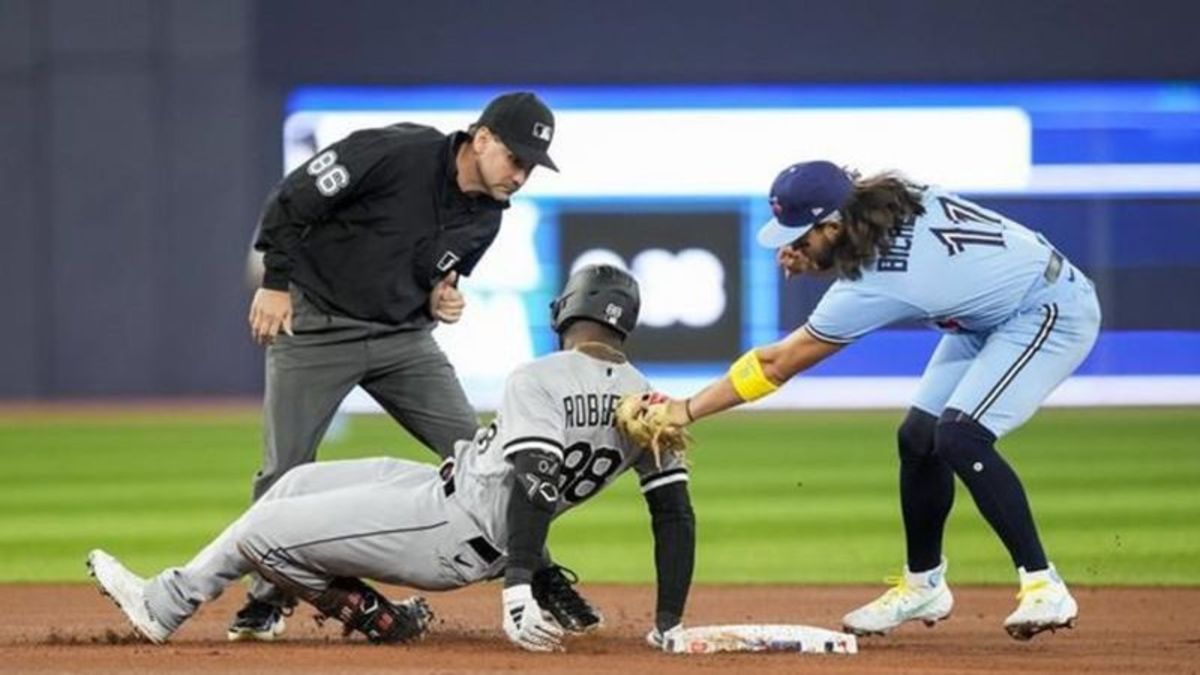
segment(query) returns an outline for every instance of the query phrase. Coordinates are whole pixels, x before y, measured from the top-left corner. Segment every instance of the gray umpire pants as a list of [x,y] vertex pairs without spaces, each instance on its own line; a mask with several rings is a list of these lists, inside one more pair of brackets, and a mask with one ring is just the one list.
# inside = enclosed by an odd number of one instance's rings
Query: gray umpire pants
[[469,403],[454,370],[427,328],[405,328],[325,313],[306,299],[302,291],[292,286],[293,336],[281,335],[267,348],[264,411],[264,448],[262,466],[254,478],[253,498],[260,498],[288,469],[315,460],[318,446],[340,404],[354,386],[360,385],[410,434],[443,458],[452,455],[454,441],[472,438],[479,420]]

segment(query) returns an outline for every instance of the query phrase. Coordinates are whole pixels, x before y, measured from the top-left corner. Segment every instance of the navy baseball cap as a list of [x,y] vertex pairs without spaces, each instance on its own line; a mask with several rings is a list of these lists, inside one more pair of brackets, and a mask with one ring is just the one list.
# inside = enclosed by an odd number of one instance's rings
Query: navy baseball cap
[[513,92],[500,95],[491,101],[482,112],[477,124],[488,127],[525,164],[545,166],[557,172],[558,168],[547,153],[553,137],[555,120],[553,114],[546,104],[532,92]]
[[757,237],[758,244],[773,249],[787,245],[807,233],[813,225],[824,220],[836,218],[839,210],[852,195],[854,186],[851,178],[843,169],[828,161],[812,161],[794,164],[780,172],[772,184],[770,192],[770,202],[775,217],[760,228]]

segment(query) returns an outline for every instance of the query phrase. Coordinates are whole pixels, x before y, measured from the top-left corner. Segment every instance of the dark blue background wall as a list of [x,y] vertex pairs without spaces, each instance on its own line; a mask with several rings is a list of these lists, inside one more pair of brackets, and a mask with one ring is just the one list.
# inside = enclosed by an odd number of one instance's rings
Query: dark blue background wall
[[261,356],[246,334],[245,252],[262,197],[280,173],[279,128],[284,94],[296,84],[843,82],[1007,81],[1200,78],[1200,54],[1194,46],[1200,3],[1189,1],[905,0],[631,2],[627,1],[392,2],[356,0],[0,0],[0,397],[33,398],[102,395],[253,393],[261,386]]
[[257,48],[258,74],[274,81],[344,83],[463,82],[793,82],[1184,78],[1196,75],[1200,62],[1194,38],[1200,3],[1178,0],[631,0],[537,0],[414,2],[266,0],[260,4]]

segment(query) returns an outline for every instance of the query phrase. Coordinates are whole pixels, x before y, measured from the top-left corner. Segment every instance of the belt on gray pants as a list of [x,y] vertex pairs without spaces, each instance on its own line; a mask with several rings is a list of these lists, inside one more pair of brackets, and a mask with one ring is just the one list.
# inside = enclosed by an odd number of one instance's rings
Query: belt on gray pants
[[1044,278],[1047,283],[1052,284],[1058,279],[1064,266],[1064,257],[1058,252],[1052,250],[1052,254],[1043,273]]
[[[477,536],[464,542],[487,564],[491,565],[502,556],[501,552],[494,547],[487,539],[481,536]],[[455,485],[453,473],[453,459],[447,458],[439,470],[442,476],[443,484],[442,488],[445,496],[450,497],[455,493]]]
[[503,555],[482,536],[478,536],[466,541],[466,543],[486,564],[491,565]]

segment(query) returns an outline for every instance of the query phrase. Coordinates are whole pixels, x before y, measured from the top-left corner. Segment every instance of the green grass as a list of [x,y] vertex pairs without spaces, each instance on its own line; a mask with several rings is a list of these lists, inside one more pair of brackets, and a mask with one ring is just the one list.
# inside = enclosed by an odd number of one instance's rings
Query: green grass
[[[89,548],[104,546],[144,573],[184,561],[247,506],[251,477],[259,461],[259,420],[254,414],[189,414],[169,416],[131,413],[103,419],[0,420],[0,581],[83,581],[82,559]],[[699,423],[691,486],[698,520],[698,582],[875,582],[903,564],[903,541],[898,509],[894,429],[902,413],[880,412],[731,415]],[[1107,409],[1099,410],[1046,410],[1000,445],[1023,478],[1048,552],[1071,582],[1095,584],[1200,584],[1200,409]],[[555,556],[590,581],[648,582],[654,578],[649,518],[633,477],[625,476],[610,489],[554,524],[551,543]],[[1014,575],[1006,554],[960,484],[945,541],[954,581],[961,583],[1012,583]],[[358,417],[321,449],[322,460],[390,454],[431,461],[433,457],[385,417]]]

